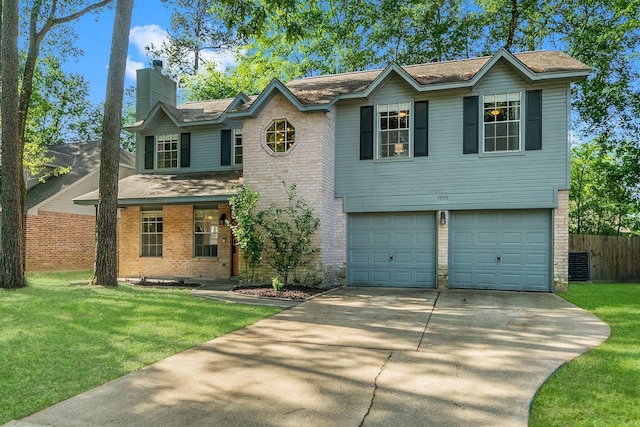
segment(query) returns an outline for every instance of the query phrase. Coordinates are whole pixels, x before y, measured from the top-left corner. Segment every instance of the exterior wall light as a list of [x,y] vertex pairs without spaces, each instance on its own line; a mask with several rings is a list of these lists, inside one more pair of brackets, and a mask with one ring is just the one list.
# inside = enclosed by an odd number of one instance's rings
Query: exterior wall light
[[446,223],[446,213],[443,211],[441,211],[440,214],[440,223],[441,225],[445,225]]
[[226,223],[226,214],[223,213],[220,217],[219,220],[219,224],[221,225],[225,225]]

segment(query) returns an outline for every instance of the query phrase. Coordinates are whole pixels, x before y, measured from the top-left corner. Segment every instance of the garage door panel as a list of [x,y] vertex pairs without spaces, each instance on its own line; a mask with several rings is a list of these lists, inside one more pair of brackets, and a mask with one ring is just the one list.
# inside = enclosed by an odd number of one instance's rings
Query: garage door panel
[[400,272],[396,271],[394,272],[393,273],[393,282],[399,285],[401,284],[406,285],[411,283],[412,279],[412,273],[408,272]]
[[369,235],[365,233],[357,233],[355,232],[351,234],[350,239],[350,243],[354,244],[358,244],[367,245],[369,242]]
[[460,244],[460,245],[473,243],[472,242],[473,238],[473,233],[469,232],[456,231],[451,234],[451,242],[454,243]]
[[351,259],[353,264],[368,264],[370,261],[370,257],[368,252],[352,252],[351,255]]
[[391,224],[392,218],[389,216],[377,215],[379,216],[373,216],[371,220],[371,223],[375,226],[383,226],[387,227]]
[[462,285],[469,285],[473,283],[473,274],[470,272],[451,272],[450,276],[452,283],[454,283]]
[[387,231],[383,233],[374,233],[372,234],[372,238],[371,240],[373,245],[377,247],[382,245],[386,247],[388,247],[391,238]]
[[475,241],[479,244],[494,244],[498,241],[498,237],[497,233],[493,232],[478,232],[476,235],[477,240]]
[[393,243],[396,245],[411,245],[412,241],[412,238],[411,233],[407,232],[405,233],[395,233],[392,235]]
[[501,280],[504,285],[514,289],[518,289],[523,283],[523,279],[521,274],[502,274],[501,276]]
[[522,233],[518,232],[503,232],[502,235],[502,243],[507,244],[522,244],[523,242],[523,237]]
[[477,253],[476,256],[476,263],[481,266],[487,265],[492,266],[496,263],[496,255],[493,251],[489,253]]
[[511,290],[528,290],[549,291],[551,287],[551,216],[549,210],[523,210],[519,211],[496,211],[452,212],[450,216],[449,282],[451,287]]
[[373,263],[378,264],[390,263],[389,262],[389,253],[387,252],[373,252],[372,255],[372,259]]
[[539,244],[547,246],[548,242],[548,235],[542,232],[530,232],[526,234],[526,242],[529,244]]
[[[501,220],[501,226],[505,228],[512,228],[519,229],[523,221],[523,214],[520,212],[503,212]],[[496,216],[496,221],[500,220],[498,216]]]
[[495,273],[478,273],[477,276],[477,281],[480,285],[489,284],[495,283],[497,280],[497,274]]
[[525,257],[525,255],[521,253],[509,253],[501,252],[500,259],[499,263],[506,267],[510,266],[514,266],[519,267],[523,264],[523,260]]
[[417,231],[414,234],[415,239],[415,243],[418,245],[428,245],[425,247],[430,247],[434,246],[435,238],[434,234],[433,232],[429,233],[425,233]]
[[350,219],[350,226],[352,230],[365,228],[366,229],[369,222],[369,218],[364,216],[355,216]]
[[391,283],[391,272],[389,271],[374,271],[372,275],[373,282],[376,283]]
[[471,265],[473,262],[473,254],[469,252],[466,252],[458,251],[454,253],[453,253],[451,258],[455,264],[463,265],[466,264]]
[[369,283],[371,280],[369,273],[369,271],[363,271],[355,269],[351,269],[352,283],[354,284],[358,284]]
[[394,225],[397,226],[409,226],[412,224],[412,220],[415,220],[410,217],[411,216],[405,215],[393,215],[395,216],[391,217]]
[[426,265],[433,261],[434,257],[434,252],[416,252],[415,255],[415,261],[417,264]]
[[414,257],[412,253],[408,252],[401,252],[395,251],[393,254],[393,261],[397,264],[405,264],[410,265],[414,263]]
[[349,214],[348,226],[348,255],[347,264],[348,282],[352,284],[379,286],[410,286],[435,287],[436,268],[435,241],[435,214],[431,212],[410,213]]

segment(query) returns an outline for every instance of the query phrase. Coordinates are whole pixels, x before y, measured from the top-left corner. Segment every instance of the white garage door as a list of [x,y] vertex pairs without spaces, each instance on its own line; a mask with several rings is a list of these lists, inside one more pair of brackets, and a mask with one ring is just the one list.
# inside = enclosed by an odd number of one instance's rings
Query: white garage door
[[435,217],[434,212],[421,212],[417,213],[386,213],[350,214],[348,224],[348,240],[347,275],[348,283],[354,285],[375,286],[422,287],[434,288],[436,284]]
[[531,291],[551,291],[551,214],[549,210],[506,210],[498,211],[452,212],[450,216],[449,263],[449,287],[456,288],[489,289]]

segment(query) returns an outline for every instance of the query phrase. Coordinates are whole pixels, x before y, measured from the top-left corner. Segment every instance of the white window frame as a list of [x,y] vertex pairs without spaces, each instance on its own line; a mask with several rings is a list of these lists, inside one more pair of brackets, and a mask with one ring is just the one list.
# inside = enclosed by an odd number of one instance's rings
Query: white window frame
[[[522,154],[524,151],[524,99],[524,92],[519,91],[515,92],[491,93],[483,94],[481,97],[482,102],[480,110],[480,119],[481,127],[480,138],[481,152],[483,155],[492,156]],[[497,150],[498,138],[493,131],[494,145],[494,150],[487,150],[487,142],[486,138],[487,126],[493,123],[506,123],[507,150]],[[515,136],[515,134],[510,134],[509,129],[511,123],[518,123],[518,129],[517,135],[518,139],[518,149],[509,149],[509,137]],[[514,114],[510,114],[516,107],[508,104],[517,96],[517,120]],[[505,117],[505,120],[485,121],[488,116]],[[503,97],[507,99],[502,100]]]
[[[140,218],[140,257],[162,257],[163,253],[163,213],[162,209],[155,209],[153,210],[142,210]],[[151,248],[155,248],[152,252]]]
[[[219,246],[217,242],[218,238],[218,232],[219,210],[216,208],[201,208],[195,207],[193,210],[193,231],[194,235],[193,256],[195,258],[217,258],[218,254]],[[205,254],[197,252],[199,247],[210,246],[215,246],[215,254]],[[208,236],[210,244],[198,243],[198,238],[200,235],[203,239]],[[198,214],[200,212],[203,214],[200,218]],[[211,242],[215,242],[215,244],[211,244]]]
[[[242,129],[233,129],[233,146],[232,157],[234,165],[242,165],[243,161],[243,136]],[[240,158],[240,162],[236,161],[239,156]],[[238,157],[238,152],[240,153]]]
[[[265,136],[263,140],[263,147],[271,156],[281,156],[289,154],[298,144],[296,132],[296,128],[291,121],[285,118],[272,120],[265,131]],[[278,150],[279,145],[282,145],[283,149],[282,151]],[[281,122],[285,129],[279,129]],[[268,144],[274,144],[274,148],[273,148]]]
[[[155,136],[155,170],[171,170],[178,169],[180,164],[180,134],[164,134]],[[172,153],[175,152],[175,166],[172,165],[168,166],[160,166],[160,157],[161,153]],[[166,144],[175,144],[175,150],[172,146],[168,150],[163,146]],[[163,162],[167,162],[165,158]],[[173,159],[169,160],[173,163]],[[160,149],[162,144],[162,150]]]
[[[413,102],[397,102],[393,103],[377,104],[375,113],[376,145],[376,160],[387,161],[393,161],[413,159]],[[388,129],[388,120],[396,117],[401,122],[406,120],[406,126],[400,128],[400,122],[398,128]],[[394,146],[394,155],[383,156],[384,151],[383,147],[384,142],[388,147]],[[387,142],[383,141],[385,133],[390,136],[395,132],[398,137],[395,142],[390,142],[387,136]],[[382,113],[397,112],[398,114],[394,116],[386,116],[387,126],[382,125],[383,118]],[[401,131],[406,131],[407,135],[407,142],[400,141],[399,135]],[[402,154],[400,154],[400,145],[407,145],[406,150],[402,150]],[[406,112],[403,116],[401,112]]]

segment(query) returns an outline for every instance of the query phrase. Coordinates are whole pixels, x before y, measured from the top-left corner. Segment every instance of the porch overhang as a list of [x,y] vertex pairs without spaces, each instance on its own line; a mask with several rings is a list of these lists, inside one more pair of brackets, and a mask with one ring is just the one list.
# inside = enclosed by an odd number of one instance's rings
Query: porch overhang
[[[238,170],[226,171],[169,174],[138,174],[127,177],[119,181],[118,200],[118,207],[150,205],[175,204],[197,204],[226,201],[240,190],[243,184],[242,172]],[[98,190],[74,198],[74,203],[80,205],[97,205],[99,198]]]

